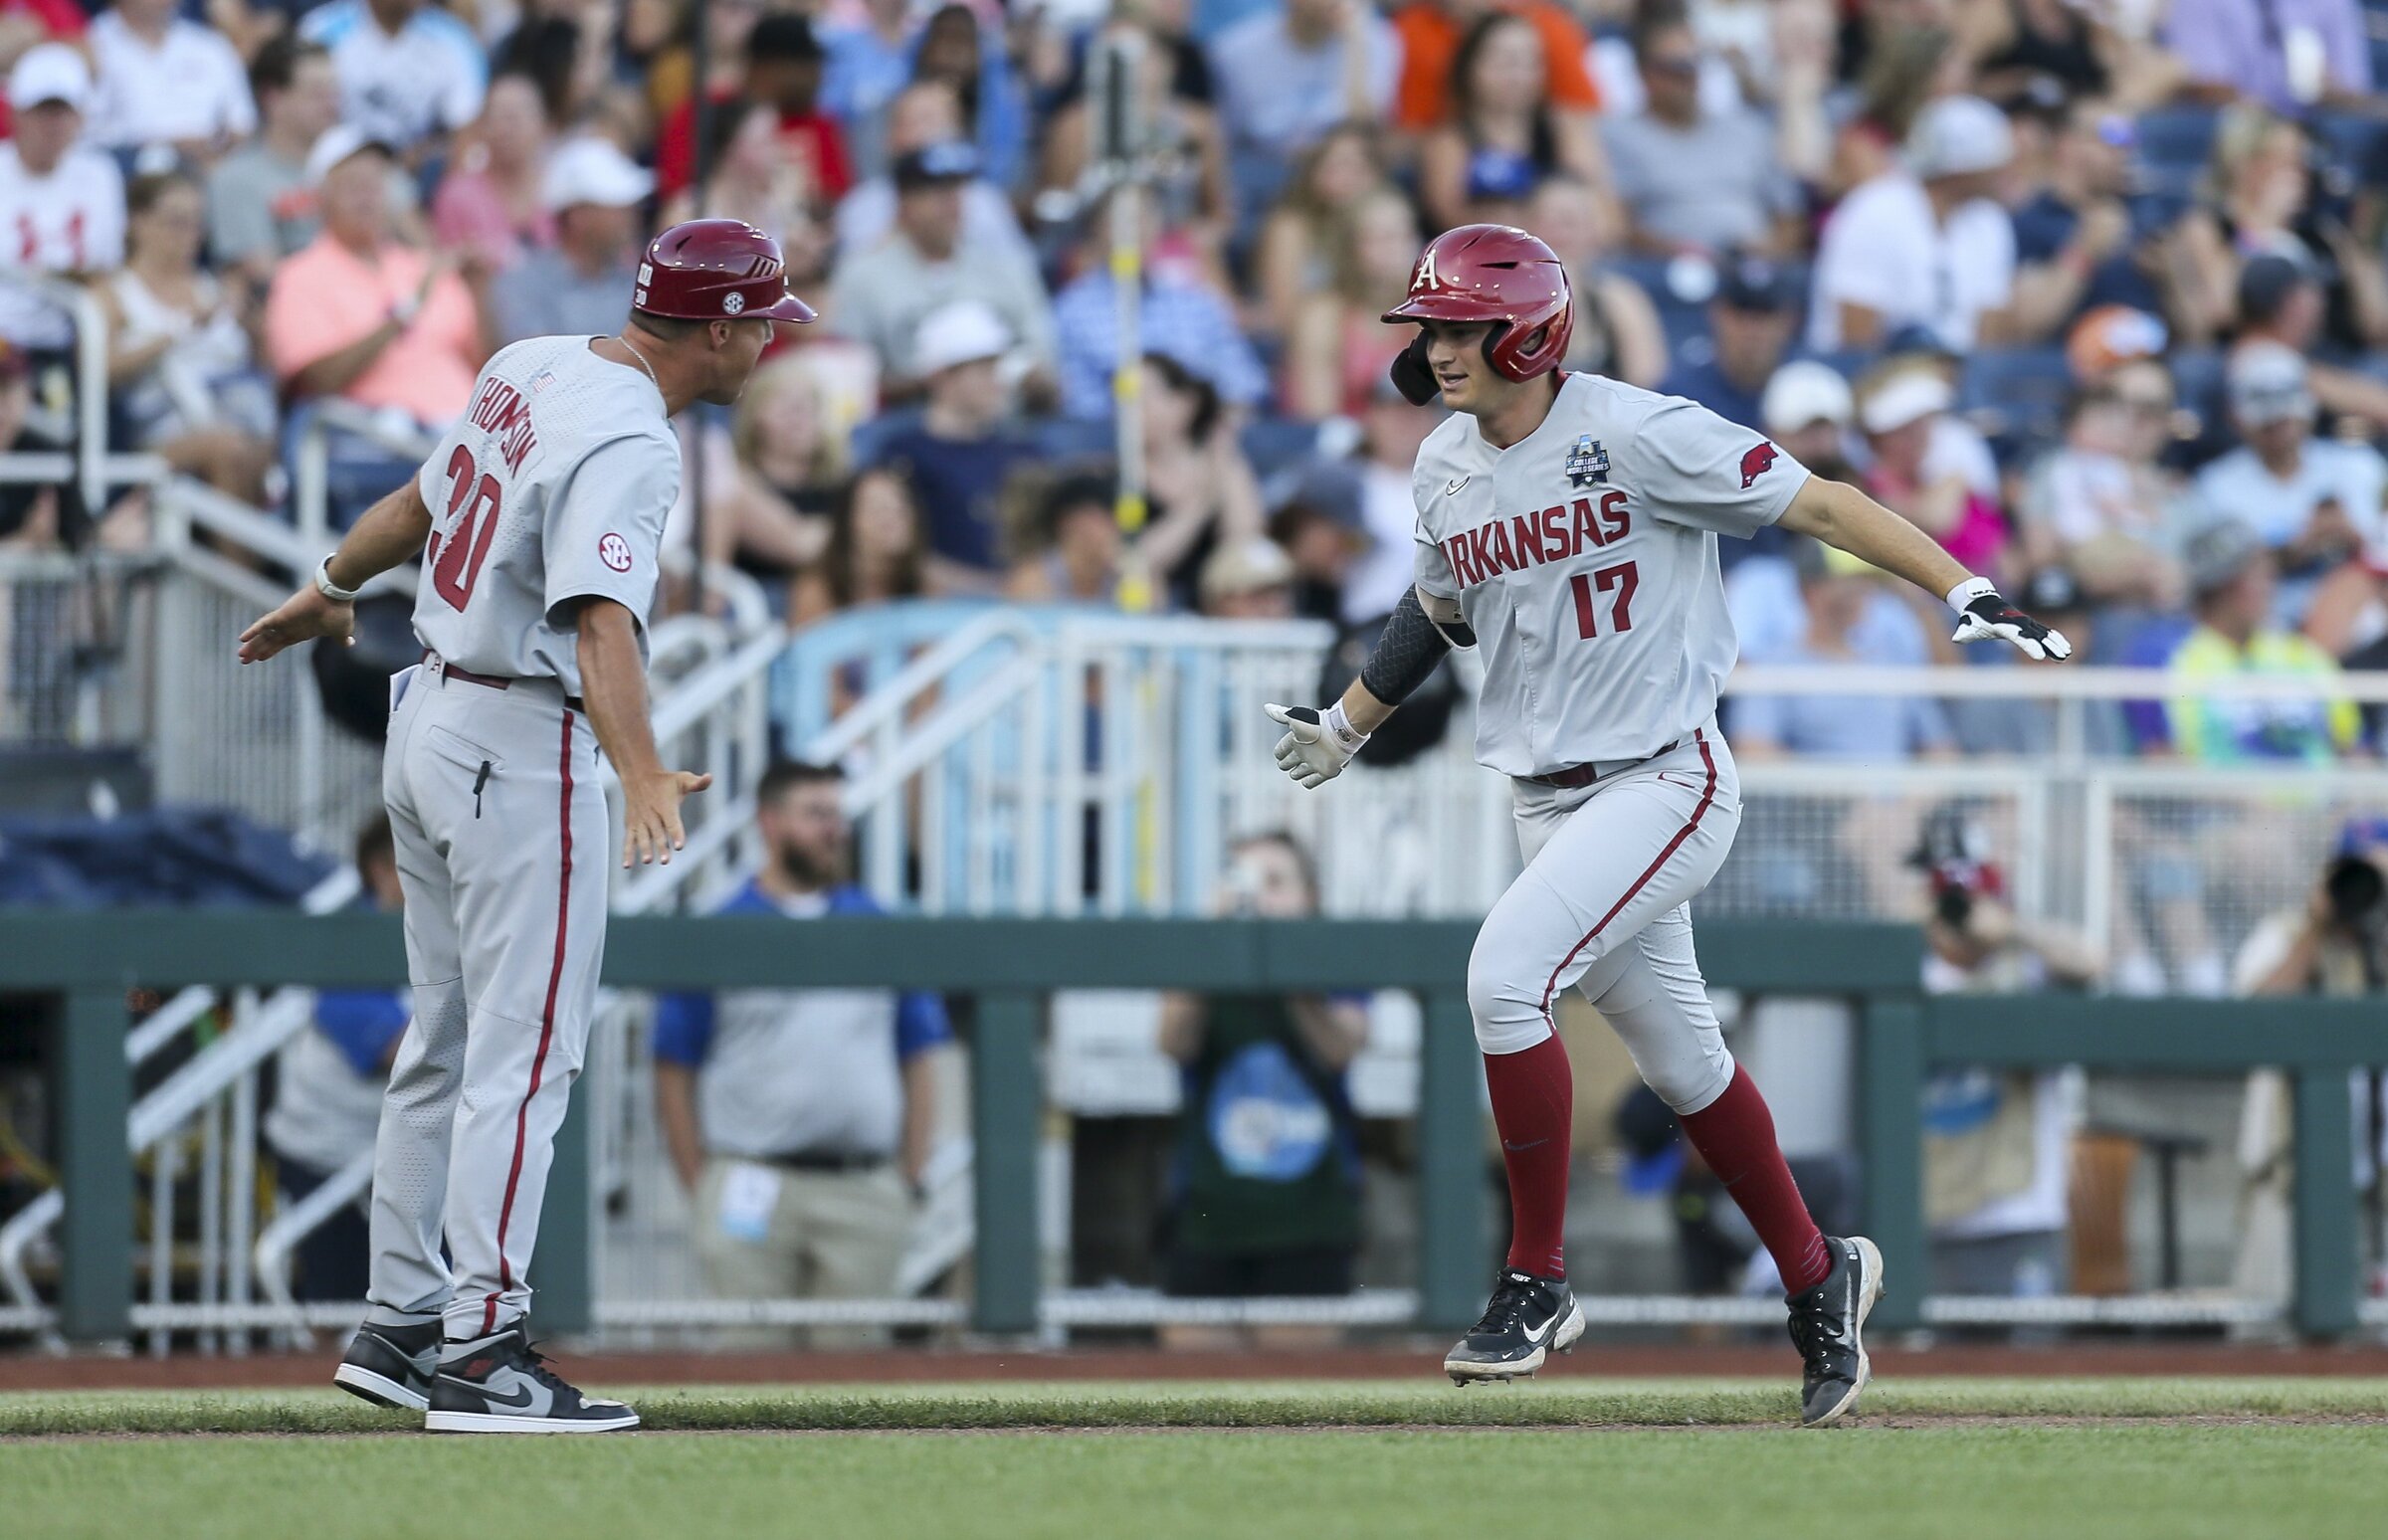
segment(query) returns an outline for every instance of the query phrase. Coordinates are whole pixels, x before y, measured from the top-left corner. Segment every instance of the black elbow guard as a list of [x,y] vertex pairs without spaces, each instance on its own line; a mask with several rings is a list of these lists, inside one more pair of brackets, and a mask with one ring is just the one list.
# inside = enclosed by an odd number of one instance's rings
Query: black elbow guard
[[1361,682],[1374,697],[1389,705],[1401,702],[1433,674],[1453,644],[1445,630],[1427,617],[1415,588],[1405,594],[1387,621],[1379,641],[1361,673]]

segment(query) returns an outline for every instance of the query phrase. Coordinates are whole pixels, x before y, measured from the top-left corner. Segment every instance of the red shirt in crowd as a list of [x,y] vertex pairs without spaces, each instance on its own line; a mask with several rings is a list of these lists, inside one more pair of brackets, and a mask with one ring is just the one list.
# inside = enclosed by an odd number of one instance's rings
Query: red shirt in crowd
[[[809,112],[781,112],[778,131],[784,152],[794,163],[810,167],[819,196],[832,203],[852,188],[852,174],[841,130],[833,118],[817,110]],[[659,194],[668,197],[689,185],[694,170],[694,99],[683,102],[662,124],[656,141],[656,165]],[[735,98],[735,92],[717,94],[713,99],[717,109]]]

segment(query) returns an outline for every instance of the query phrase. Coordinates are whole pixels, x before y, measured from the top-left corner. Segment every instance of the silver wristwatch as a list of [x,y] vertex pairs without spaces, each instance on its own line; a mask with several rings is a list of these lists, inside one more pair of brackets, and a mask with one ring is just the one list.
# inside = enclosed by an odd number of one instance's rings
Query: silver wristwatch
[[329,563],[332,555],[327,554],[318,565],[314,575],[314,584],[320,594],[336,603],[353,603],[358,596],[358,590],[342,589],[332,582],[329,575]]

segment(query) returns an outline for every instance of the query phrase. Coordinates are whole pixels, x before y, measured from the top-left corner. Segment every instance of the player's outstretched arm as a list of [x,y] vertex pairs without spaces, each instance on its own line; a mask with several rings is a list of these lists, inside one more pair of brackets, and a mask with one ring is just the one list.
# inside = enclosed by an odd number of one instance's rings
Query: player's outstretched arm
[[2065,660],[2072,654],[2068,639],[2012,606],[1989,579],[1972,574],[1929,535],[1853,485],[1812,475],[1779,518],[1781,527],[1811,536],[1943,597],[1958,617],[1952,640],[1963,644],[1995,638],[2008,641],[2033,659]]
[[1453,645],[1472,646],[1475,638],[1466,626],[1457,601],[1422,594],[1413,587],[1396,607],[1358,678],[1325,710],[1304,706],[1266,705],[1268,714],[1287,729],[1274,749],[1278,764],[1300,785],[1311,790],[1338,775],[1365,742],[1411,692],[1430,675]]
[[239,657],[243,664],[265,661],[298,642],[325,636],[353,643],[353,599],[334,599],[330,590],[352,593],[379,574],[400,565],[421,551],[432,529],[432,519],[414,480],[379,500],[361,516],[315,575],[279,608],[255,622],[240,637]]
[[679,805],[685,798],[709,787],[710,775],[667,769],[662,766],[653,735],[644,668],[631,611],[614,600],[592,597],[581,601],[576,612],[577,652],[583,698],[600,745],[617,770],[625,797],[625,844],[621,865],[670,864],[672,852],[686,847]]

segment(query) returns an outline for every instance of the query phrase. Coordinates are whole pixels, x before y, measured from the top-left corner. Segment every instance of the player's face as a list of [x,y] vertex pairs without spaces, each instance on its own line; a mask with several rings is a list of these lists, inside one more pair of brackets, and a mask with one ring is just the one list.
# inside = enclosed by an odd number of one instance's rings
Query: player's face
[[1445,404],[1455,411],[1481,416],[1500,400],[1500,387],[1510,383],[1497,377],[1485,353],[1485,343],[1493,331],[1493,323],[1429,320],[1423,323],[1428,340],[1427,359]]
[[700,399],[710,404],[726,406],[735,403],[751,378],[763,352],[773,337],[776,323],[766,319],[756,319],[715,322],[724,334],[710,356],[714,362],[713,387],[700,394]]

